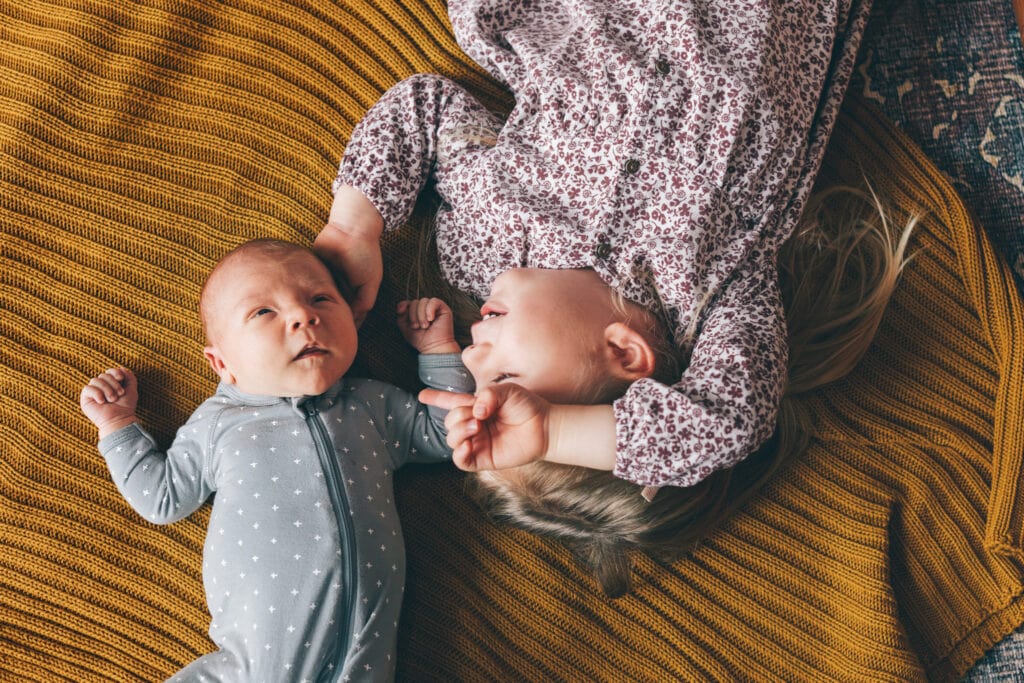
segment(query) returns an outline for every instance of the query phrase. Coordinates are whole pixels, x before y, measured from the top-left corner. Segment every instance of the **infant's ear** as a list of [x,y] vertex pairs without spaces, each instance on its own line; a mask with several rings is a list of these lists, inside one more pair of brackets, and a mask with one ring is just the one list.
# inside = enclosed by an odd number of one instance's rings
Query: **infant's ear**
[[212,345],[204,347],[204,355],[210,364],[213,370],[223,382],[230,384],[235,384],[235,379],[227,367],[218,348]]
[[604,334],[609,368],[613,376],[630,381],[650,377],[654,374],[656,367],[656,354],[642,334],[624,323],[617,322],[607,325]]

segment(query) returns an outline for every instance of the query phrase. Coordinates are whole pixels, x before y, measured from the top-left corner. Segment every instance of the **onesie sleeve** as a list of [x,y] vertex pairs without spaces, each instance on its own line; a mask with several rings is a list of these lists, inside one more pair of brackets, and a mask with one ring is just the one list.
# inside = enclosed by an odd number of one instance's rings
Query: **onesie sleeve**
[[199,508],[214,492],[205,475],[205,463],[206,443],[213,420],[203,417],[201,408],[180,428],[170,449],[161,451],[153,437],[135,423],[101,439],[98,446],[106,461],[114,482],[128,503],[148,521],[158,524],[167,524],[184,518]]
[[457,84],[441,76],[422,74],[405,79],[388,90],[353,130],[332,189],[335,193],[342,185],[350,185],[361,191],[381,213],[386,231],[401,227],[409,217],[418,196],[428,179],[432,177],[442,198],[450,200],[448,178],[453,170],[464,166],[468,156],[492,147],[499,124],[497,118]]
[[773,433],[786,375],[788,351],[785,324],[774,257],[763,251],[736,272],[717,300],[711,303],[688,363],[679,381],[670,387],[649,379],[639,380],[613,405],[616,421],[617,459],[614,474],[619,477],[643,485],[693,486],[716,470],[734,465],[754,451]]
[[[451,459],[451,451],[446,442],[447,431],[443,422],[448,411],[421,403],[416,397],[396,388],[388,394],[388,414],[386,420],[392,445],[392,455],[396,468],[410,462],[432,462]],[[472,377],[463,365],[459,354],[430,354],[419,356],[419,375],[422,382],[429,387],[454,392],[471,393],[474,389]]]

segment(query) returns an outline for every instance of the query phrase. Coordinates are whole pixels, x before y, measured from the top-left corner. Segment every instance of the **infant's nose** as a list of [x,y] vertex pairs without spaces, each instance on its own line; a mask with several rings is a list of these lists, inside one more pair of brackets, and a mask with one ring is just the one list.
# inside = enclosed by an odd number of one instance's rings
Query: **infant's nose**
[[291,326],[294,331],[304,327],[313,326],[319,323],[319,317],[313,312],[304,308],[300,308],[294,312]]

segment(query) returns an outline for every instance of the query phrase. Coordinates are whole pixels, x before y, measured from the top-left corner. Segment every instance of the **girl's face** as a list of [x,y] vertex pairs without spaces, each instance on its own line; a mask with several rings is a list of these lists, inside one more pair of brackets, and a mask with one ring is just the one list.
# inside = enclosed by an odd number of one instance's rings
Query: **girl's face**
[[481,309],[482,319],[471,327],[473,343],[462,352],[463,362],[472,374],[478,389],[504,381],[514,382],[555,403],[577,403],[605,379],[604,350],[604,329],[615,318],[609,289],[593,270],[559,270],[523,268],[507,271],[494,280],[490,296]]

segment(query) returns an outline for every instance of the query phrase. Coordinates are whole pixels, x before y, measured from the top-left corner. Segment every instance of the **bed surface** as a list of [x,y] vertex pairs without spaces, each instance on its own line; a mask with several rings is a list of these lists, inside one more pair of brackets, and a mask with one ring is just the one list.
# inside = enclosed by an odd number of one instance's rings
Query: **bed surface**
[[[497,111],[509,98],[454,46],[440,1],[188,0],[0,0],[0,551],[0,681],[158,681],[210,647],[200,571],[206,513],[164,528],[147,524],[124,504],[95,449],[95,431],[78,410],[77,393],[88,377],[115,363],[136,368],[143,389],[140,417],[163,444],[216,384],[203,359],[195,310],[201,281],[218,256],[251,237],[268,236],[310,243],[327,216],[330,182],[352,126],[386,87],[415,72],[433,70],[463,82]],[[1000,242],[988,238],[948,180],[916,143],[880,112],[878,100],[858,90],[846,102],[821,181],[857,183],[865,171],[904,213],[921,213],[914,257],[870,354],[852,376],[807,398],[816,426],[814,445],[691,556],[668,566],[637,557],[634,594],[609,602],[563,548],[489,523],[466,497],[461,475],[445,467],[402,470],[397,495],[409,552],[409,579],[400,635],[400,680],[956,680],[995,642],[1024,622],[1024,501],[1017,494],[1024,457],[1024,312]],[[413,387],[412,357],[386,315],[376,313],[364,328],[361,370]],[[390,268],[380,311],[408,292],[407,271],[417,257],[414,237],[387,243]]]

